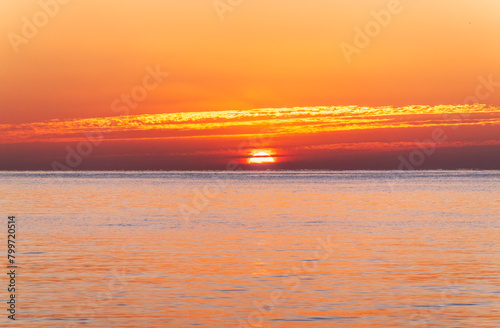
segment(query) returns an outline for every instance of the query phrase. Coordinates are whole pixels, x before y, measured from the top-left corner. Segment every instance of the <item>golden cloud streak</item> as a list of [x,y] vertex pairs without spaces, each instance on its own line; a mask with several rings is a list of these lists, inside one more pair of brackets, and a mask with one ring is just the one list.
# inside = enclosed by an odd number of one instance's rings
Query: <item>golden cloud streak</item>
[[[307,107],[199,112],[170,113],[68,120],[64,121],[54,120],[50,121],[20,124],[0,124],[1,143],[73,140],[82,139],[85,132],[98,131],[108,133],[108,139],[194,137],[243,135],[256,133],[255,127],[273,126],[272,134],[306,134],[342,130],[388,128],[403,128],[451,125],[500,125],[500,109],[483,105],[462,105],[458,106],[443,105],[439,106],[375,107],[342,106],[328,107]],[[454,114],[461,114],[459,122]]]

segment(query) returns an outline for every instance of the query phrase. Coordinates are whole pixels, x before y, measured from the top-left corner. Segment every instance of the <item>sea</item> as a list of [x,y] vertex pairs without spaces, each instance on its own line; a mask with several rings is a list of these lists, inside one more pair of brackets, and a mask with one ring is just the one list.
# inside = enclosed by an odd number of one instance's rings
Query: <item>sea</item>
[[[1,286],[0,327],[344,327],[453,327],[500,328],[500,171],[314,171],[86,172],[24,172],[2,171],[0,175],[0,226]],[[9,317],[9,254],[15,256],[15,321]],[[15,216],[15,253],[8,250],[8,216]]]

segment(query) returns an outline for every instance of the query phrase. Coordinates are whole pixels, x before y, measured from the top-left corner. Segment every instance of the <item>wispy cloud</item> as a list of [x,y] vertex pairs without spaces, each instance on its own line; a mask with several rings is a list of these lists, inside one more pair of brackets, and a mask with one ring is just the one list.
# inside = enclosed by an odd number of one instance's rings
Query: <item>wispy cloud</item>
[[[136,139],[177,138],[227,136],[239,136],[261,132],[262,126],[273,125],[273,134],[309,134],[345,130],[424,127],[440,125],[500,125],[500,109],[483,105],[466,105],[456,106],[444,105],[439,106],[377,107],[361,107],[355,106],[337,107],[307,107],[199,112],[192,112],[146,115],[122,116],[89,119],[59,120],[20,124],[0,124],[0,143],[11,143],[41,141],[57,141],[78,140],[83,138],[83,133],[97,130],[107,133],[106,139]],[[452,114],[470,114],[456,122]]]

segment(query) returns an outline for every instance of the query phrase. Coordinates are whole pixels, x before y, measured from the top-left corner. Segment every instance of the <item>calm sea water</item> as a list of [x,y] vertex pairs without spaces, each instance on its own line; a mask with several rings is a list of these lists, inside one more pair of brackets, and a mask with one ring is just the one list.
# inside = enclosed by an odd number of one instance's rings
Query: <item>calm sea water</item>
[[[17,215],[18,297],[16,326],[25,327],[390,327],[500,327],[500,171],[359,172],[72,172],[59,174],[48,172],[0,172],[0,207],[2,212],[1,257],[6,258],[7,215]],[[12,326],[5,309],[7,280],[3,272],[0,327]]]

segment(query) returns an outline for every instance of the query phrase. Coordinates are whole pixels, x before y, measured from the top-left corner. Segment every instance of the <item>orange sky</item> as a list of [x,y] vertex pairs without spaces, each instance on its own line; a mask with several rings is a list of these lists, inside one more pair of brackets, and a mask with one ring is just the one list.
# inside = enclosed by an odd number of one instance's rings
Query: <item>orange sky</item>
[[[500,3],[496,0],[468,1],[462,0],[400,0],[401,12],[393,16],[390,23],[348,64],[339,46],[343,42],[354,45],[355,27],[363,28],[374,19],[371,13],[387,9],[389,1],[368,0],[346,1],[261,0],[243,1],[231,11],[226,11],[222,22],[211,0],[119,1],[73,0],[60,7],[55,16],[39,28],[35,36],[18,46],[16,53],[8,37],[10,32],[22,37],[23,17],[31,21],[41,9],[38,1],[10,1],[2,3],[0,33],[3,37],[0,42],[0,123],[38,121],[49,119],[113,116],[110,105],[114,99],[141,83],[147,66],[158,67],[171,74],[159,87],[151,91],[132,114],[245,109],[269,107],[320,106],[330,105],[397,106],[420,104],[461,104],[464,98],[473,93],[479,77],[491,74],[500,82],[500,44],[495,31],[500,31]],[[500,105],[500,91],[484,101],[489,104]]]
[[[124,156],[121,150],[146,140],[158,156],[198,156],[219,152],[227,157],[236,156],[234,150],[244,139],[255,136],[263,126],[273,126],[274,142],[262,146],[270,151],[280,149],[280,156],[297,156],[302,152],[312,152],[323,160],[327,150],[359,148],[410,149],[417,138],[425,139],[433,128],[447,126],[442,116],[448,113],[470,112],[468,127],[449,135],[448,146],[469,145],[493,147],[500,138],[497,131],[500,100],[500,44],[495,31],[500,31],[500,3],[496,0],[469,1],[461,0],[386,0],[331,1],[267,0],[242,1],[238,6],[223,5],[227,0],[184,1],[176,0],[154,1],[41,0],[3,3],[0,17],[0,81],[0,156],[13,158],[10,164],[4,161],[0,168],[31,167],[21,149],[36,149],[41,142],[47,159],[33,166],[46,168],[51,157],[64,158],[66,143],[76,143],[97,126],[114,126],[92,156]],[[403,112],[413,105],[424,105],[405,116]],[[342,106],[327,110],[317,114],[318,106]],[[356,118],[340,116],[337,108],[341,108]],[[476,101],[486,106],[459,107]],[[61,151],[48,155],[56,143]],[[390,109],[392,116],[380,110],[382,105]],[[162,153],[154,142],[172,141],[161,145]],[[285,108],[267,112],[258,108]],[[125,113],[129,118],[112,118]],[[261,122],[251,121],[255,115]],[[297,115],[292,108],[301,108]]]

